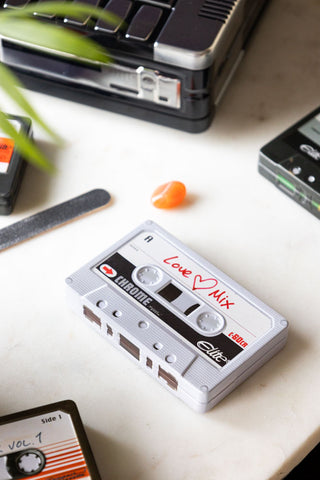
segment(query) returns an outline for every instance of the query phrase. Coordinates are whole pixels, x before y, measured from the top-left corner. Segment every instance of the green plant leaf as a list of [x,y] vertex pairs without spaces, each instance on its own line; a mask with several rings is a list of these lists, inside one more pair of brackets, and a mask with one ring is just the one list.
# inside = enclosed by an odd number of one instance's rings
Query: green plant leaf
[[[85,4],[59,1],[50,1],[31,4],[19,9],[8,9],[0,11],[0,34],[5,38],[11,39],[19,44],[20,42],[28,44],[35,49],[39,46],[42,50],[46,50],[53,55],[62,56],[66,55],[76,60],[80,58],[89,62],[108,63],[110,60],[105,50],[92,40],[68,28],[39,21],[34,15],[35,9],[38,15],[52,14],[62,17],[66,16],[81,19],[89,17],[100,18],[110,24],[118,22],[118,17],[99,8]],[[37,123],[56,141],[61,142],[59,138],[34,109],[20,90],[23,86],[9,69],[0,62],[0,86],[15,102],[24,112],[28,116]],[[37,165],[48,170],[53,170],[52,166],[38,148],[26,137],[16,132],[4,114],[0,112],[0,125],[5,132],[12,137],[25,157]]]
[[94,62],[105,63],[110,60],[104,49],[96,43],[87,37],[78,34],[72,31],[56,25],[49,25],[33,19],[19,19],[12,17],[6,19],[6,22],[0,24],[0,33],[7,38],[13,38],[17,41],[39,46],[49,50],[56,50],[69,56]]
[[55,15],[59,17],[73,17],[79,19],[85,18],[89,16],[103,20],[107,23],[116,24],[119,22],[119,17],[98,7],[91,6],[85,3],[78,3],[58,1],[47,1],[45,2],[31,3],[31,4],[19,9],[7,9],[0,13],[2,17],[6,18],[10,17],[21,18],[25,18],[28,16],[33,16],[35,11],[39,14]]
[[45,156],[29,138],[23,133],[17,131],[9,120],[8,121],[7,115],[0,111],[0,129],[15,141],[15,146],[27,160],[39,167],[46,170],[50,172],[56,171],[52,165]]
[[0,85],[3,90],[9,97],[13,99],[16,104],[30,117],[40,125],[53,139],[59,143],[63,142],[58,135],[53,131],[39,115],[31,105],[28,101],[25,96],[20,90],[23,86],[19,81],[15,75],[6,67],[0,63]]

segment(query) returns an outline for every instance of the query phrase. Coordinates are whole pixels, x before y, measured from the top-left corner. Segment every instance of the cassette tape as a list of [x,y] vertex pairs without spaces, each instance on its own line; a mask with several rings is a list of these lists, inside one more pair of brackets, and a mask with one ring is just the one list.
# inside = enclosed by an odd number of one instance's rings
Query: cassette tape
[[284,346],[287,338],[288,324],[284,318],[211,264],[186,246],[152,221],[147,221],[135,230],[66,279],[68,300],[73,310],[88,321],[93,328],[124,352],[173,393],[198,412],[204,412],[210,409],[268,360]]
[[0,418],[0,480],[9,480],[30,479],[71,480],[84,479],[101,480],[76,406],[74,402],[68,400],[5,416]]

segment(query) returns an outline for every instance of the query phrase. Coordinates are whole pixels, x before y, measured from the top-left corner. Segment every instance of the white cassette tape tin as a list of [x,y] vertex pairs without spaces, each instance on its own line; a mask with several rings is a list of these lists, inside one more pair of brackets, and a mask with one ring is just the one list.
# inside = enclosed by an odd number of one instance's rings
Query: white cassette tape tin
[[124,351],[149,373],[196,411],[205,412],[211,408],[282,348],[286,344],[288,324],[284,318],[211,264],[168,233],[152,221],[147,221],[128,235],[66,279],[68,298],[73,310],[88,320],[94,329]]

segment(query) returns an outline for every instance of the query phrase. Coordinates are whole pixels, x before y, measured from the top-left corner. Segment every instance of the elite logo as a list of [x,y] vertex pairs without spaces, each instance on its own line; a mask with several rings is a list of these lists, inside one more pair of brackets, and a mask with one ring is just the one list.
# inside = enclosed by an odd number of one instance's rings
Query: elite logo
[[224,354],[218,347],[214,347],[211,343],[207,341],[202,340],[197,342],[197,346],[200,350],[204,352],[217,363],[221,365],[221,366],[225,365],[228,361],[228,359]]
[[320,161],[320,151],[311,146],[306,144],[302,144],[301,146],[300,144],[300,150],[307,154],[314,159],[318,161],[319,159]]

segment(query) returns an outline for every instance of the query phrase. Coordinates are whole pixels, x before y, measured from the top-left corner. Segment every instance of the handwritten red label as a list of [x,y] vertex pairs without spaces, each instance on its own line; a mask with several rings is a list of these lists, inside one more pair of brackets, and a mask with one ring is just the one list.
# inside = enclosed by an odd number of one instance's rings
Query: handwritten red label
[[178,270],[185,278],[189,278],[189,277],[192,273],[192,271],[187,269],[180,265],[180,263],[176,262],[171,262],[174,260],[180,257],[176,256],[173,256],[175,257],[171,257],[164,260],[163,259],[164,263],[171,265],[171,267]]
[[192,290],[207,289],[211,289],[217,286],[218,285],[218,281],[216,279],[212,278],[203,279],[201,275],[197,274],[199,275],[195,275],[193,285]]
[[193,274],[192,270],[189,269],[181,264],[178,256],[164,258],[163,262],[170,266],[174,269],[178,271],[183,277],[188,279],[193,277],[193,283],[192,290],[208,290],[208,297],[210,297],[220,304],[221,307],[226,307],[227,310],[235,303],[229,300],[225,290],[215,287],[219,287],[219,283],[217,279],[209,277],[210,278],[204,278],[199,274]]

